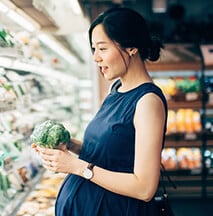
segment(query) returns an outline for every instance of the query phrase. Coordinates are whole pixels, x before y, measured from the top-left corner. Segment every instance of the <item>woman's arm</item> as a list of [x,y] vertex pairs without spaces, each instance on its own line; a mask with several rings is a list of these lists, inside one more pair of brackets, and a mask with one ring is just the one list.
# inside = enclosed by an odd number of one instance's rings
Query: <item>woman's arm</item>
[[[154,195],[158,184],[160,172],[160,166],[162,142],[164,132],[165,114],[164,106],[161,100],[157,95],[151,93],[146,95],[138,102],[135,113],[134,120],[134,124],[136,133],[135,142],[135,156],[134,169],[133,173],[123,173],[110,171],[97,166],[94,167],[94,175],[91,181],[106,189],[119,194],[132,197],[146,201],[149,201]],[[71,155],[67,150],[63,151],[52,149],[38,148],[43,161],[44,166],[48,169],[58,172],[72,173],[83,177],[83,172],[89,163]]]
[[76,139],[72,138],[71,139],[70,143],[66,145],[67,149],[72,152],[78,155],[79,155],[82,148],[82,142]]

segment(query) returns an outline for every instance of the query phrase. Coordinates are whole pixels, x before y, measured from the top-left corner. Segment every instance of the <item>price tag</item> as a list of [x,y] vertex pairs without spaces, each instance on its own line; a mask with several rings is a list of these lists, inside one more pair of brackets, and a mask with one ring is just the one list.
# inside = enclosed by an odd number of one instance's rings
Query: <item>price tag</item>
[[192,169],[191,172],[192,175],[196,175],[201,173],[201,168],[196,168],[198,169]]
[[197,138],[197,134],[193,133],[186,133],[184,138],[186,139],[184,140],[196,140]]
[[186,93],[185,96],[186,101],[193,101],[198,99],[198,93],[194,92],[189,92],[191,93]]

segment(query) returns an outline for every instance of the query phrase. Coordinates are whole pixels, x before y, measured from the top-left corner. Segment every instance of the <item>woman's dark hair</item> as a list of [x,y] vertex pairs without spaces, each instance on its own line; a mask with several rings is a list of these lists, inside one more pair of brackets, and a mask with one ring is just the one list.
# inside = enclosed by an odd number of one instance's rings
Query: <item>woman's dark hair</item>
[[142,60],[146,60],[147,59],[151,61],[155,61],[159,59],[160,55],[160,51],[163,46],[157,37],[151,37],[145,19],[137,12],[131,9],[122,7],[114,7],[116,8],[111,8],[97,16],[97,17],[92,23],[89,30],[89,36],[90,46],[92,46],[92,31],[98,24],[102,24],[107,35],[112,41],[116,42],[123,48],[138,48],[138,50]]

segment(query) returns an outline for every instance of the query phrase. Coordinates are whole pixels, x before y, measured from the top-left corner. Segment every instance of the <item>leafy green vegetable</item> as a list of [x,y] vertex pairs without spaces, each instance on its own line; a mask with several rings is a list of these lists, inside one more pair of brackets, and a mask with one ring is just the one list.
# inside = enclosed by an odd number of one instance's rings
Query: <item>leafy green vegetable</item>
[[4,29],[0,29],[0,48],[1,46],[4,47],[8,46],[10,47],[14,46],[14,37],[9,33],[11,32],[9,32]]
[[57,148],[59,144],[63,143],[64,144],[68,144],[70,141],[71,136],[70,135],[69,131],[60,123],[53,120],[48,120],[35,127],[32,134],[31,133],[31,138],[32,142],[47,148]]

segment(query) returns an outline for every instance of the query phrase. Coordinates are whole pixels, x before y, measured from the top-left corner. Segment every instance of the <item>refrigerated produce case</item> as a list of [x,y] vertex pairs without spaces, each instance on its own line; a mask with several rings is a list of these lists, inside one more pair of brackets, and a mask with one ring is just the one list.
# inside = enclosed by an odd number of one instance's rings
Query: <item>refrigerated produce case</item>
[[[15,69],[1,68],[1,73],[0,78],[1,82],[0,89],[1,94],[0,119],[0,132],[1,136],[0,141],[0,198],[0,216],[16,215],[16,212],[29,194],[40,181],[43,178],[44,170],[41,165],[40,159],[32,150],[30,136],[34,127],[45,120],[52,119],[62,122],[69,130],[73,137],[77,136],[80,127],[81,127],[79,103],[77,103],[78,96],[75,91],[77,87],[69,80],[66,82],[55,79],[52,77],[43,77],[28,71],[19,71]],[[16,76],[16,80],[12,79]]]
[[[90,77],[86,75],[82,78],[75,74],[76,65],[71,66],[61,67],[33,58],[23,56],[23,52],[19,52],[21,47],[13,46],[9,46],[0,44],[0,144],[0,216],[16,215],[22,203],[25,207],[25,201],[29,203],[29,195],[38,190],[39,183],[44,183],[48,175],[42,167],[40,159],[31,148],[31,143],[30,136],[35,126],[40,123],[48,119],[60,121],[69,131],[72,137],[81,139],[84,128],[93,112],[92,97],[92,85]],[[45,204],[52,205],[52,207],[42,215],[46,215],[49,210],[53,216],[53,203],[58,189],[48,189],[53,198],[45,197],[51,202]],[[33,211],[34,207],[43,201],[31,197],[34,202],[29,210]],[[58,182],[64,178],[58,175],[52,174],[51,179]],[[85,65],[77,64],[78,70],[84,70]],[[27,215],[26,210],[21,209],[20,215]],[[54,56],[48,49],[47,55]],[[40,193],[44,194],[44,190],[39,190]],[[45,186],[51,188],[50,184]],[[38,208],[44,208],[44,202],[42,207]]]

